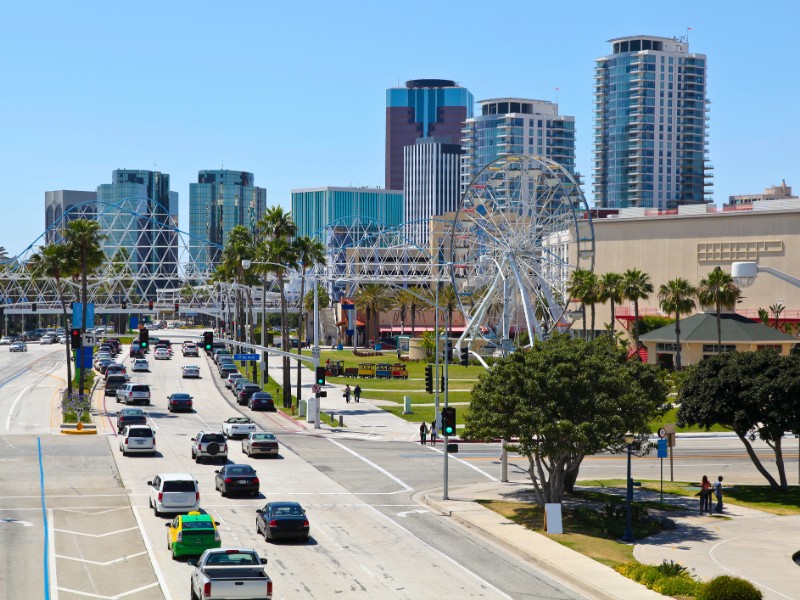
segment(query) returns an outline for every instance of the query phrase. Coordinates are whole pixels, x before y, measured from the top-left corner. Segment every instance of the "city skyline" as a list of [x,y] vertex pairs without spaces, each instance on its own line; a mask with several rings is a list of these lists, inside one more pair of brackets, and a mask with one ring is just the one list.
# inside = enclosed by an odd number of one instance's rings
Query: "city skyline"
[[[521,35],[505,37],[501,53],[492,36],[470,35],[467,46],[458,27],[437,31],[436,43],[465,52],[436,52],[410,16],[393,16],[391,30],[386,30],[386,8],[354,2],[344,11],[322,4],[308,12],[246,4],[248,20],[264,26],[268,36],[240,36],[241,10],[215,15],[221,43],[210,46],[192,32],[205,24],[210,4],[159,7],[160,28],[109,27],[126,19],[125,8],[95,3],[69,8],[45,1],[38,10],[12,5],[0,48],[15,59],[0,67],[12,93],[0,100],[5,143],[0,150],[7,175],[1,201],[7,217],[0,231],[0,245],[14,256],[43,233],[42,198],[48,190],[92,190],[115,169],[148,169],[171,174],[171,189],[180,194],[180,213],[188,215],[189,186],[200,170],[221,168],[251,172],[268,192],[268,204],[290,205],[290,190],[324,186],[382,186],[385,173],[385,90],[414,78],[448,78],[469,89],[475,98],[522,97],[557,102],[561,113],[576,116],[576,164],[588,200],[592,203],[594,60],[608,53],[608,39],[639,34],[673,37],[689,34],[691,50],[708,56],[709,158],[714,167],[713,201],[720,206],[732,195],[756,193],[783,180],[797,188],[800,118],[791,106],[797,83],[786,77],[793,30],[800,8],[782,2],[779,12],[750,14],[745,3],[728,4],[724,12],[679,1],[667,16],[654,8],[631,16],[622,3],[610,3],[599,18],[587,10],[577,10],[568,27],[549,31],[534,25],[556,17],[556,8],[517,6],[514,22],[536,28],[534,44]],[[426,8],[431,19],[462,19],[481,10],[476,2],[445,2]],[[300,54],[289,42],[298,28],[317,40]],[[386,43],[386,31],[405,32],[404,43]],[[231,84],[240,72],[248,75],[247,89]],[[345,39],[341,31],[360,31],[360,39]],[[766,122],[760,113],[765,107],[774,118]],[[143,12],[157,5],[144,1]]]

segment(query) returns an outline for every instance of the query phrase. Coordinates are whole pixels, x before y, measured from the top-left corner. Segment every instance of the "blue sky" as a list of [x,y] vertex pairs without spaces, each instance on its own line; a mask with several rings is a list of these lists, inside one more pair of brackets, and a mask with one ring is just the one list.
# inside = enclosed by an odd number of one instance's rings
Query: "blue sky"
[[800,124],[797,38],[800,4],[793,2],[585,2],[486,1],[319,2],[228,1],[49,2],[32,0],[5,4],[0,30],[0,94],[1,246],[16,255],[44,230],[44,192],[57,189],[91,190],[109,180],[113,168],[157,169],[170,174],[172,189],[180,193],[181,229],[188,229],[189,186],[201,169],[225,168],[254,171],[257,185],[268,188],[268,203],[289,206],[290,189],[326,185],[378,186],[384,183],[385,89],[411,78],[453,78],[479,98],[516,96],[558,101],[561,113],[576,116],[578,168],[586,180],[584,191],[590,203],[593,132],[593,60],[610,52],[610,38],[638,34],[682,36],[690,26],[690,50],[709,55],[710,159],[715,167],[714,201],[722,204],[730,194],[755,193],[784,179],[800,193]]

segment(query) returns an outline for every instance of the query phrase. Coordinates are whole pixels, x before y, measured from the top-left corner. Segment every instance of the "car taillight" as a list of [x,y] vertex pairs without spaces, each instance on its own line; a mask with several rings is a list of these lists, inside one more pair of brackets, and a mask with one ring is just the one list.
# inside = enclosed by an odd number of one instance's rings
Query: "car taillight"
[[158,494],[158,502],[162,502],[163,498],[163,494],[164,493],[160,492]]
[[267,594],[271,599],[272,593],[272,584],[271,580],[267,582]]
[[179,532],[176,537],[176,541],[178,542],[182,542],[182,532]]
[[200,499],[200,495],[199,492],[196,492],[196,500],[198,503]]
[[220,535],[218,530],[215,530],[214,533],[214,541],[216,542],[220,542]]
[[228,477],[226,478],[225,478],[224,482],[227,483],[232,483],[232,478]]
[[269,527],[272,528],[276,528],[277,526],[277,520],[274,520],[274,519],[269,522]]
[[211,582],[208,582],[204,584],[203,590],[203,594],[206,598],[211,596]]
[[127,437],[126,438],[125,437],[123,441],[126,446],[129,442]]
[[308,528],[310,525],[308,519],[304,520],[303,525],[304,528]]
[[222,451],[225,452],[227,451],[227,446],[228,445],[224,444],[222,446]]
[[254,484],[258,484],[260,483],[258,478],[257,477],[252,480],[253,485]]

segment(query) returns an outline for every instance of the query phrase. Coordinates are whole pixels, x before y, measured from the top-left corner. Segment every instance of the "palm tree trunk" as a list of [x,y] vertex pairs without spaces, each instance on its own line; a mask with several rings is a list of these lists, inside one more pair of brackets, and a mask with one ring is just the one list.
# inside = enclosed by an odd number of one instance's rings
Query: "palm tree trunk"
[[[304,332],[303,323],[304,325],[304,306],[305,278],[305,269],[303,269],[301,276],[300,300],[298,310],[298,345],[297,352],[298,356],[302,354],[302,343],[301,336]],[[301,397],[301,362],[298,358],[297,365],[296,388],[296,396],[298,400],[298,404]]]
[[681,372],[681,357],[680,334],[680,312],[676,312],[676,346],[677,344],[676,353],[676,370]]
[[610,328],[611,334],[612,339],[613,341],[615,330],[615,303],[613,299],[612,298],[610,302],[611,314],[611,330]]
[[595,302],[591,302],[591,325],[592,339],[596,338],[595,337],[596,312]]
[[[290,347],[288,329],[288,314],[285,293],[285,284],[282,275],[278,276],[281,301],[282,341],[282,350],[287,353],[290,352]],[[283,398],[284,408],[289,408],[291,405],[291,388],[290,365],[288,356],[283,356]]]
[[[87,255],[87,251],[85,247],[81,247],[81,291],[82,311],[81,332],[84,333],[87,327],[87,302],[88,298]],[[81,397],[84,393],[85,379],[85,369],[83,363],[83,348],[81,347],[79,360],[80,368],[79,387],[78,393]]]
[[[66,358],[67,362],[67,398],[71,398],[72,394],[72,378],[71,365],[70,346],[69,341],[65,345]],[[60,281],[56,278],[57,293],[62,307],[64,323],[65,334],[69,331],[67,311],[64,301],[62,290],[60,285]]]
[[415,337],[415,332],[416,310],[416,304],[412,302],[411,307],[411,337]]
[[585,341],[587,337],[587,331],[586,308],[586,304],[581,302],[582,322],[582,336]]
[[639,310],[638,299],[634,301],[635,317],[635,341],[638,349],[639,343]]
[[718,354],[722,354],[722,346],[721,323],[721,307],[719,301],[716,301],[716,318],[718,334],[718,348],[717,350]]

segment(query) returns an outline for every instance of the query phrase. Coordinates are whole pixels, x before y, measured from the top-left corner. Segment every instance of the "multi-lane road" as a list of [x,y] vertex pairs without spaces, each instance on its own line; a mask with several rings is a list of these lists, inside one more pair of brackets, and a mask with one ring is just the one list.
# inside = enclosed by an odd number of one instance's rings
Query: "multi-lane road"
[[[113,415],[119,407],[113,397],[96,396],[98,435],[74,437],[57,434],[56,391],[64,385],[64,347],[30,345],[28,353],[12,354],[0,347],[0,536],[9,556],[0,566],[0,598],[42,598],[44,590],[43,576],[47,568],[52,598],[185,598],[188,594],[190,566],[172,559],[166,547],[166,518],[156,517],[148,506],[147,481],[158,472],[190,471],[200,482],[202,506],[220,522],[223,544],[254,547],[267,556],[277,598],[417,598],[426,596],[484,598],[581,598],[581,594],[415,502],[415,494],[442,486],[440,451],[409,442],[316,435],[279,413],[256,413],[238,407],[206,357],[184,359],[176,343],[172,361],[150,361],[151,372],[131,374],[133,381],[149,382],[154,397],[147,416],[157,435],[157,456],[121,456]],[[213,488],[215,465],[193,463],[190,438],[202,429],[219,429],[224,419],[242,414],[252,417],[261,428],[276,433],[282,446],[279,459],[244,457],[238,443],[232,441],[228,461],[251,464],[258,471],[262,492],[261,498],[224,498]],[[675,462],[676,479],[698,479],[698,472],[740,472],[739,477],[759,481],[737,440],[679,439]],[[255,510],[269,500],[298,500],[307,510],[311,524],[311,543],[268,544],[255,533]],[[500,477],[497,445],[463,445],[448,471],[451,487]],[[622,457],[600,456],[586,459],[580,476],[603,478],[625,476]],[[175,390],[192,393],[196,411],[185,415],[166,412],[166,396]],[[637,478],[658,478],[659,462],[654,458],[643,458],[634,462]],[[526,463],[513,455],[509,474],[513,482],[527,480]],[[181,364],[200,364],[201,380],[180,379]],[[46,504],[50,552],[45,557],[42,500]],[[41,443],[45,497],[40,496],[39,439]],[[180,341],[180,334],[168,333],[171,340]]]

